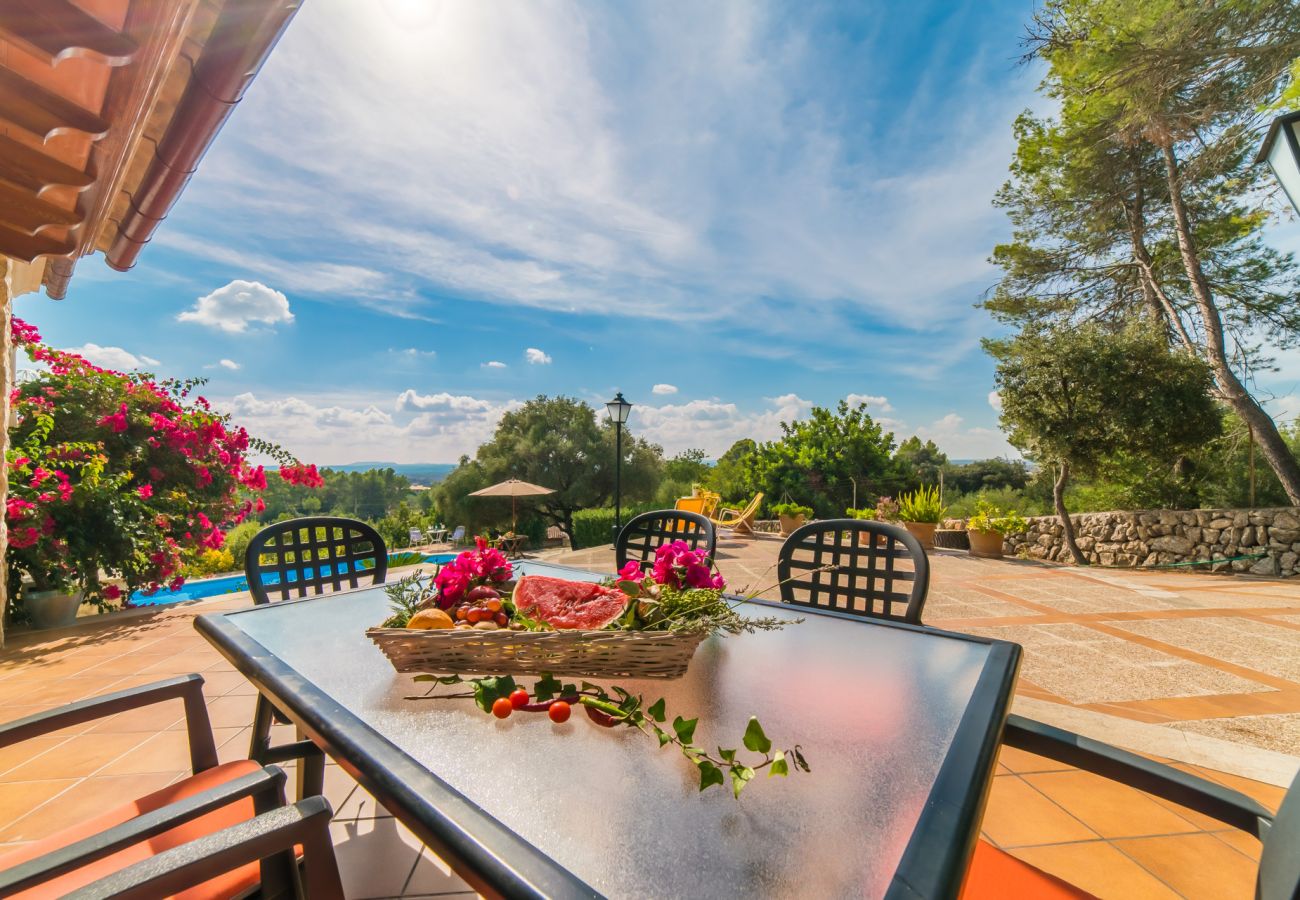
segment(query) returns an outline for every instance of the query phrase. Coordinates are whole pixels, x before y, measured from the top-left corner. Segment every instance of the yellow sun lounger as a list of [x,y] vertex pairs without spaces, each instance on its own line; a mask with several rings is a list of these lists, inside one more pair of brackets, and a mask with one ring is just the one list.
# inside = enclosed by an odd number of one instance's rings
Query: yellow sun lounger
[[[764,495],[760,491],[742,511],[736,514],[734,510],[723,510],[719,518],[709,518],[715,526],[732,529],[738,534],[753,534],[753,523]],[[727,517],[728,512],[733,514]]]
[[707,517],[712,517],[716,511],[721,498],[719,494],[705,491],[695,496],[678,498],[674,509],[698,513]]

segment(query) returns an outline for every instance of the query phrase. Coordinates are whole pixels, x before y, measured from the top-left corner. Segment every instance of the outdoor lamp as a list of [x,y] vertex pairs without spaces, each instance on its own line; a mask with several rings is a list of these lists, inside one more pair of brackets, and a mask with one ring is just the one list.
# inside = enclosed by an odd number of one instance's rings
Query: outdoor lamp
[[1256,162],[1267,161],[1294,207],[1300,212],[1300,111],[1280,116],[1272,122]]
[[616,393],[615,398],[606,404],[607,412],[610,421],[616,425],[616,480],[615,491],[616,513],[615,524],[613,530],[615,541],[621,528],[621,471],[623,456],[621,447],[622,429],[628,418],[632,404],[625,400],[621,392]]

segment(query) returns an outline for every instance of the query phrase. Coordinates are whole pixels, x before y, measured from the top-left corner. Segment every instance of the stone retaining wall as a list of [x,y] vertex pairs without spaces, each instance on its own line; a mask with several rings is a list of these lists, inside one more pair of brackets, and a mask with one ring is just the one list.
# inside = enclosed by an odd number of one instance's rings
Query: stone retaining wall
[[[1300,574],[1300,508],[1276,508],[1272,509],[1200,510],[1142,510],[1083,514],[1071,517],[1080,551],[1094,564],[1133,567],[1208,560],[1217,560],[1209,568],[1213,571],[1247,572],[1258,575],[1289,576]],[[1024,535],[1007,535],[1004,548],[1007,555],[1067,562],[1072,560],[1062,538],[1063,527],[1058,516],[1029,517],[1029,529]],[[1225,561],[1233,557],[1249,556],[1265,553],[1262,559]]]

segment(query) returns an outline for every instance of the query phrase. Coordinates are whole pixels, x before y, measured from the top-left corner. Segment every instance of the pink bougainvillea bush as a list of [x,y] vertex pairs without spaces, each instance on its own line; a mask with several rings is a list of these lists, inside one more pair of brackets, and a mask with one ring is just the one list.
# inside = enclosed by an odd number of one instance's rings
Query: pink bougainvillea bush
[[87,601],[110,608],[138,589],[150,593],[182,584],[181,567],[189,559],[224,544],[224,531],[244,520],[262,503],[254,494],[266,487],[266,471],[249,460],[256,453],[280,462],[280,477],[294,483],[317,487],[322,477],[275,446],[253,438],[192,392],[202,381],[157,380],[144,373],[122,373],[97,367],[80,356],[43,345],[34,327],[14,318],[13,339],[41,369],[13,390],[6,519],[9,531],[8,574],[12,597],[25,574],[38,590],[84,590]]

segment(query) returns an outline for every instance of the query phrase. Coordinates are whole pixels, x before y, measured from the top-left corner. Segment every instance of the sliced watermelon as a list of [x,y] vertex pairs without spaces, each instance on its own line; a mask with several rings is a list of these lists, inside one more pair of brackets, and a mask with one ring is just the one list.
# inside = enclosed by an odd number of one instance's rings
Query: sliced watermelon
[[544,621],[557,629],[601,629],[617,619],[625,611],[629,598],[622,590],[592,583],[574,581],[539,575],[528,575],[519,578],[512,596],[512,601],[518,610],[532,618]]

